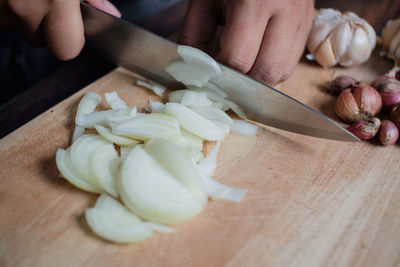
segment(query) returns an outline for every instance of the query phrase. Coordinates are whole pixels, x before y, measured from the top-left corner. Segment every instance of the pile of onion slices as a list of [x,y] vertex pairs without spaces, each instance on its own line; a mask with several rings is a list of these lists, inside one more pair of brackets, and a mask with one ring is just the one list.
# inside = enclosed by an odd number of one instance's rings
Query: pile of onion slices
[[[251,136],[256,135],[257,127],[243,120],[232,119],[226,112],[229,108],[240,117],[245,119],[245,114],[238,105],[228,100],[225,92],[210,82],[211,78],[219,75],[223,72],[213,59],[201,51],[190,47],[180,46],[178,52],[182,58],[172,62],[166,69],[174,78],[186,85],[187,89],[170,92],[167,103],[150,101],[145,113],[138,112],[136,107],[130,107],[114,92],[106,93],[105,98],[111,109],[95,111],[102,97],[94,92],[87,93],[80,102],[75,119],[76,126],[74,131],[72,145],[66,149],[59,148],[56,155],[57,166],[62,176],[75,186],[85,191],[100,194],[94,207],[88,208],[85,213],[86,221],[95,234],[111,242],[122,243],[137,242],[149,238],[156,232],[176,232],[171,226],[192,219],[202,211],[209,198],[237,202],[241,201],[248,190],[227,186],[211,178],[217,167],[217,157],[221,142],[230,133]],[[165,93],[165,88],[153,82],[137,81],[138,85],[149,89],[161,96]],[[203,153],[203,141],[215,141],[215,145],[206,157]],[[85,129],[94,129],[96,134],[85,134]]]

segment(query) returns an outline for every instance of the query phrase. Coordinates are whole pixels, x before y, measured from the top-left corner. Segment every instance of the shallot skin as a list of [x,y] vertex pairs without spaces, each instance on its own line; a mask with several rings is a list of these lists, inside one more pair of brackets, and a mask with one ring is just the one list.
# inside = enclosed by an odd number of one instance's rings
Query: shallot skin
[[368,119],[364,119],[356,122],[348,127],[347,130],[351,132],[355,135],[362,140],[367,140],[371,139],[377,134],[379,129],[381,125],[381,121],[378,118],[374,117],[375,118]]
[[392,122],[388,120],[382,120],[379,132],[379,140],[381,144],[385,146],[394,144],[395,143],[396,143],[399,137],[399,131],[395,124]]

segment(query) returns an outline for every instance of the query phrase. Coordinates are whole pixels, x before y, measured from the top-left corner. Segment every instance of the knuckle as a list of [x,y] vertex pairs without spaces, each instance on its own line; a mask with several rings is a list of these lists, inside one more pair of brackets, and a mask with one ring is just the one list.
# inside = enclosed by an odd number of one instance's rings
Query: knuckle
[[241,72],[246,73],[251,69],[252,65],[249,61],[244,58],[242,58],[235,56],[230,56],[232,57],[227,57],[226,62],[229,66]]
[[274,85],[278,83],[283,79],[287,79],[290,75],[284,71],[284,67],[283,65],[279,63],[274,63],[276,64],[269,63],[271,64],[266,64],[262,66],[256,66],[253,72],[253,76],[257,79],[263,82]]

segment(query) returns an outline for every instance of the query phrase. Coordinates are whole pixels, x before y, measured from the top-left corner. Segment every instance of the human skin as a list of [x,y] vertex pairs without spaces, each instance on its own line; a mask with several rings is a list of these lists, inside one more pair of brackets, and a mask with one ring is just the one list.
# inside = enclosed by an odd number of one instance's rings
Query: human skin
[[[314,8],[314,0],[191,0],[184,20],[184,24],[179,39],[180,43],[193,46],[208,52],[211,44],[216,35],[218,26],[224,25],[219,44],[220,51],[216,56],[217,60],[270,85],[274,85],[287,79],[292,73],[303,52],[308,35],[312,25]],[[69,60],[77,56],[83,47],[84,43],[84,32],[79,0],[0,0],[0,29],[13,30],[20,33],[30,44],[47,44],[55,56],[62,60]],[[89,4],[116,16],[120,18],[120,13],[108,0],[88,0]]]

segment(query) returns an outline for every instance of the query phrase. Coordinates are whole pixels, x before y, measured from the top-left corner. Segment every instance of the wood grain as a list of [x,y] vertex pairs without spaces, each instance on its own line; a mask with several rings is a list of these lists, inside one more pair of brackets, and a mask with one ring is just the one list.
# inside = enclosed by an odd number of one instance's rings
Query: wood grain
[[[79,100],[88,90],[102,93],[115,90],[131,105],[146,106],[149,98],[159,99],[147,91],[133,86],[138,76],[122,69],[117,69],[39,116],[0,141],[0,266],[308,266],[398,266],[400,262],[400,146],[382,147],[373,142],[347,143],[303,136],[268,127],[260,129],[257,137],[230,136],[223,142],[219,156],[219,164],[215,177],[220,181],[233,186],[248,188],[249,192],[240,204],[218,201],[211,201],[202,213],[194,219],[178,226],[176,234],[158,234],[145,242],[122,246],[106,242],[93,235],[82,217],[86,208],[94,204],[96,196],[76,189],[60,177],[55,165],[55,153],[58,147],[67,147],[70,142],[73,118]],[[280,85],[280,89],[332,117],[334,98],[323,91],[323,84],[331,77],[346,70],[342,69],[326,70],[314,64],[301,62],[290,80]],[[391,63],[375,54],[366,65],[348,70],[353,75],[367,82],[390,68]]]

